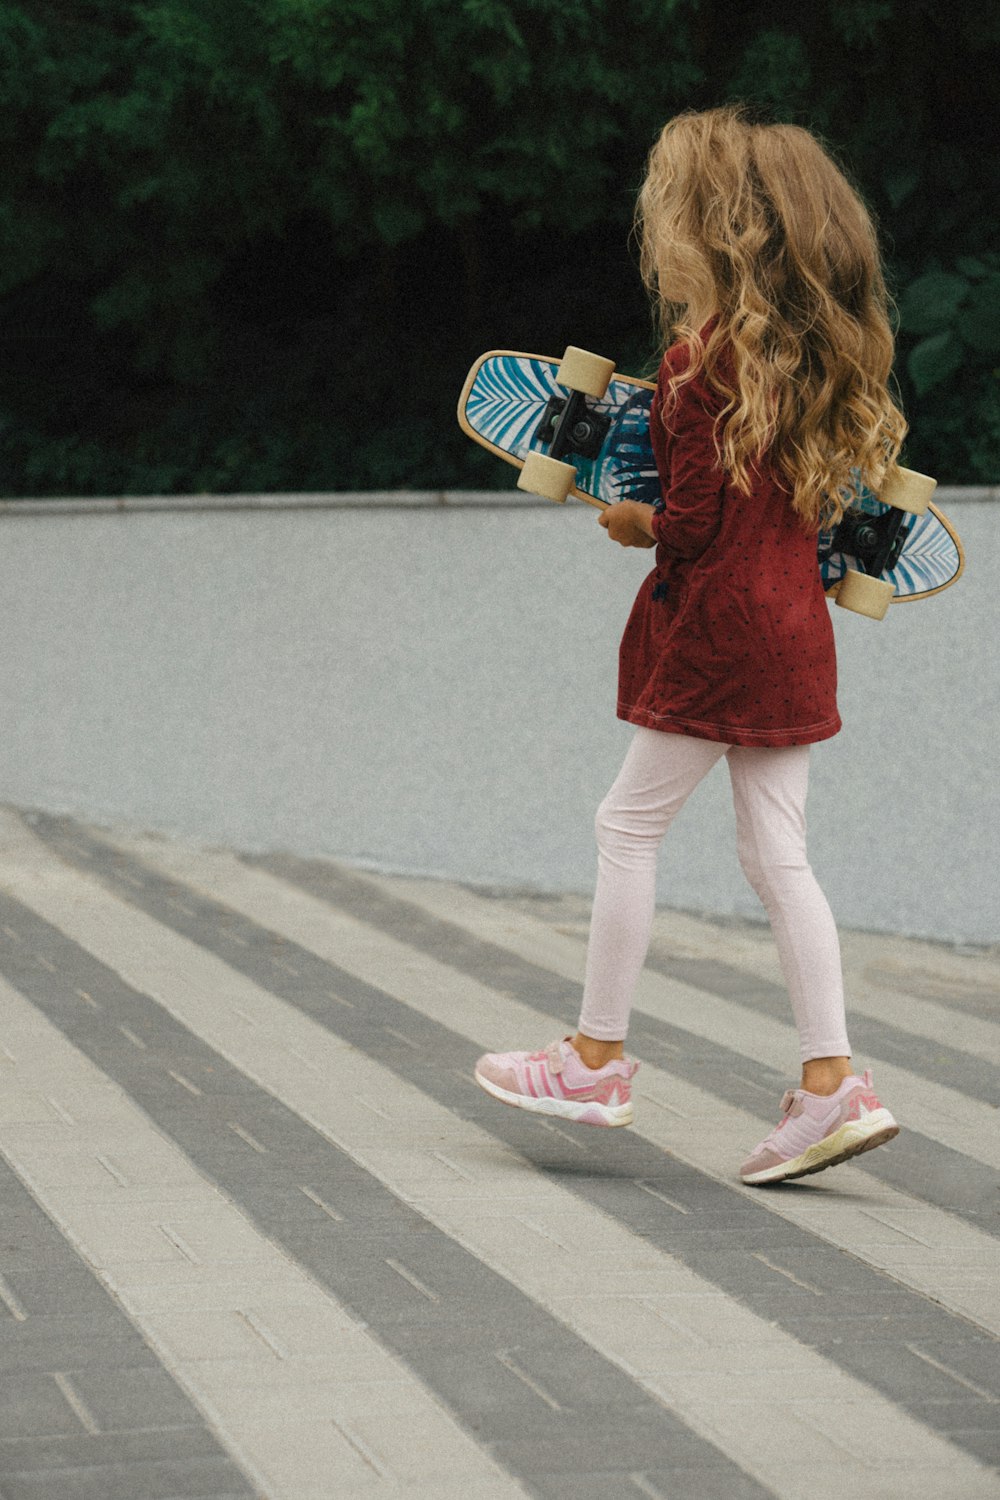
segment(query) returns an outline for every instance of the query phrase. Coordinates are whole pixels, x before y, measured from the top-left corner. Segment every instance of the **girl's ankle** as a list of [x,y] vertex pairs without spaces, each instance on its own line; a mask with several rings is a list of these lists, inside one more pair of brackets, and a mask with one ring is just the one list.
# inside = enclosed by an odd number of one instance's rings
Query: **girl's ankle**
[[612,1060],[624,1058],[624,1041],[605,1041],[587,1037],[578,1032],[569,1040],[587,1068],[596,1070]]
[[811,1060],[803,1066],[801,1088],[806,1092],[824,1097],[836,1093],[845,1078],[853,1076],[849,1057]]

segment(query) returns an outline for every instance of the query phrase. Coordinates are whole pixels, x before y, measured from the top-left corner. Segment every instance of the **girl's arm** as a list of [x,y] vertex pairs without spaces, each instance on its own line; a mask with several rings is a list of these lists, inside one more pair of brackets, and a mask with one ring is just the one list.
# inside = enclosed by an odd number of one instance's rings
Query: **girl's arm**
[[653,517],[652,508],[644,503],[628,500],[607,506],[598,517],[599,524],[607,530],[610,538],[626,546],[652,547],[657,544],[652,527]]
[[[673,556],[689,560],[699,558],[715,537],[721,524],[725,477],[718,464],[713,435],[714,414],[705,403],[706,392],[693,382],[681,389],[679,401],[671,414],[666,437],[666,462],[661,468],[661,499],[654,504],[650,518],[651,535]],[[652,420],[660,421],[658,409],[654,409]]]
[[[714,412],[722,403],[697,379],[682,388],[665,432],[661,426],[654,441],[662,496],[653,506],[634,501],[622,501],[605,509],[598,518],[610,537],[625,546],[649,547],[661,543],[670,555],[692,561],[703,554],[720,528],[725,480],[718,463],[713,436]],[[663,365],[650,423],[661,424],[660,407],[664,377],[671,373],[669,354]]]

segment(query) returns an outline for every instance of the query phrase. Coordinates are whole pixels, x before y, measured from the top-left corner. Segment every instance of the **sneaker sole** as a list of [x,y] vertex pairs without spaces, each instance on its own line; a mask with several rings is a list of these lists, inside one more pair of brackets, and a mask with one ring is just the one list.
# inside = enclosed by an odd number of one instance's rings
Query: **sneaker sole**
[[798,1157],[759,1172],[741,1177],[744,1183],[754,1185],[788,1180],[811,1174],[839,1164],[855,1156],[884,1144],[899,1134],[898,1124],[887,1110],[882,1109],[869,1113],[864,1121],[850,1121],[828,1137],[810,1147]]
[[474,1075],[476,1082],[489,1094],[502,1102],[528,1111],[570,1120],[576,1123],[607,1127],[622,1127],[633,1123],[634,1113],[631,1102],[616,1106],[604,1105],[592,1100],[577,1102],[548,1097],[535,1097],[511,1092],[502,1088],[476,1071]]

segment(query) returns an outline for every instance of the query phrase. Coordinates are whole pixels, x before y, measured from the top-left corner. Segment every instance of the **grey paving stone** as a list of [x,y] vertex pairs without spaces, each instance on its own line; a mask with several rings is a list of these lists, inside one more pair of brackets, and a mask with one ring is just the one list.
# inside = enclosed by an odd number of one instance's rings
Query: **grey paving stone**
[[[961,1377],[988,1391],[1000,1401],[1000,1347],[995,1339],[983,1334],[972,1333],[965,1339],[944,1340],[936,1337],[920,1337],[912,1340],[915,1349],[954,1371]],[[1000,1412],[998,1412],[998,1425],[1000,1425]]]
[[[646,1470],[644,1476],[663,1496],[665,1500],[717,1500],[754,1500],[762,1494],[762,1486],[752,1476],[743,1472],[724,1472],[720,1470],[704,1470],[700,1472],[678,1466],[668,1470],[652,1471]],[[648,1491],[639,1490],[639,1494],[648,1495]]]
[[[922,1408],[925,1414],[934,1411],[934,1402],[944,1406],[955,1401],[970,1399],[970,1393],[957,1381],[944,1372],[920,1358],[904,1346],[873,1341],[866,1341],[858,1346],[855,1358],[855,1368],[874,1383],[883,1372],[890,1371],[894,1385],[904,1400],[925,1404]],[[982,1403],[992,1405],[995,1415],[1000,1419],[1000,1405],[994,1400]]]
[[453,1365],[466,1355],[471,1364],[493,1360],[497,1350],[544,1348],[548,1346],[552,1337],[552,1325],[541,1321],[536,1329],[519,1325],[514,1338],[509,1317],[487,1312],[473,1323],[465,1323],[461,1339],[456,1338],[455,1324],[449,1319],[421,1325],[414,1322],[393,1327],[393,1346],[417,1369],[443,1358],[445,1365]]
[[43,1316],[103,1314],[108,1306],[107,1294],[95,1280],[89,1269],[81,1265],[66,1264],[65,1257],[53,1259],[45,1269],[34,1265],[20,1269],[2,1268],[3,1277],[26,1314]]
[[[88,1434],[47,1439],[37,1437],[5,1441],[0,1452],[0,1473],[28,1473],[33,1471],[101,1467],[177,1457],[178,1442],[174,1429],[167,1431],[147,1431]],[[219,1446],[214,1436],[201,1426],[189,1426],[183,1432],[184,1458],[219,1458]]]
[[754,1477],[733,1468],[720,1470],[673,1465],[668,1468],[623,1469],[620,1473],[609,1474],[578,1470],[564,1474],[546,1474],[536,1482],[545,1500],[607,1500],[613,1495],[618,1500],[650,1500],[654,1495],[666,1500],[760,1500],[768,1493]]
[[[892,1399],[906,1404],[907,1394],[905,1388],[894,1380],[891,1373],[895,1367],[891,1361],[871,1366],[866,1351],[872,1344],[889,1352],[905,1348],[906,1343],[933,1337],[940,1326],[933,1312],[921,1313],[850,1317],[849,1312],[833,1319],[828,1313],[811,1315],[806,1311],[798,1311],[794,1321],[795,1335],[801,1342],[817,1349],[848,1372],[869,1380]],[[755,1313],[784,1328],[787,1321],[781,1298],[748,1299]]]
[[[710,1216],[693,1210],[683,1227],[673,1224],[665,1225],[661,1214],[658,1221],[655,1209],[648,1217],[645,1238],[668,1253],[682,1247],[690,1254],[705,1253],[706,1259],[719,1256],[732,1257],[730,1263],[734,1266],[751,1251],[726,1251],[720,1244],[739,1245],[740,1232],[738,1223],[723,1231],[717,1224],[703,1228],[701,1220]],[[777,1220],[773,1225],[753,1223],[753,1250],[767,1255],[768,1259],[777,1260],[779,1253],[786,1248],[801,1249],[801,1232],[793,1227],[786,1233],[784,1221]],[[775,1285],[790,1286],[788,1277],[781,1278],[780,1273],[770,1270]],[[662,1191],[674,1196],[665,1185]],[[752,1271],[754,1276],[759,1283],[758,1272]],[[636,1222],[630,1212],[630,1224]]]
[[[816,1295],[797,1285],[767,1262],[775,1260],[779,1251],[768,1238],[758,1241],[755,1227],[748,1227],[746,1248],[736,1248],[736,1238],[721,1241],[718,1233],[693,1231],[691,1236],[673,1233],[670,1238],[670,1249],[686,1259],[697,1254],[704,1274],[713,1280],[725,1285],[727,1290],[761,1294],[771,1293],[815,1301]],[[816,1286],[826,1295],[825,1282],[817,1278]],[[651,1240],[659,1241],[659,1237],[650,1235]],[[759,1260],[758,1253],[767,1257]]]
[[[706,1471],[731,1471],[737,1467],[716,1449],[710,1458],[701,1449],[700,1441],[692,1434],[680,1432],[668,1437],[652,1431],[629,1437],[627,1447],[620,1442],[620,1435],[610,1432],[605,1435],[590,1430],[585,1449],[588,1472],[609,1477],[626,1472],[626,1464],[637,1469],[688,1467]],[[513,1472],[531,1479],[548,1475],[564,1476],[580,1469],[581,1449],[577,1441],[559,1440],[551,1430],[548,1437],[519,1440],[504,1440],[491,1445],[495,1457]]]
[[960,1031],[962,1015],[968,1015],[996,1023],[998,1011],[998,996],[996,986],[987,980],[975,980],[967,977],[959,983],[954,983],[921,968],[909,968],[903,973],[891,962],[877,961],[866,965],[866,974],[878,985],[907,995],[929,1000],[956,1013],[956,1029]]
[[983,1462],[995,1466],[1000,1464],[1000,1427],[996,1427],[991,1430],[987,1429],[949,1431],[948,1436],[952,1441]]
[[516,1348],[510,1351],[511,1357],[522,1370],[562,1404],[588,1416],[588,1426],[596,1432],[613,1422],[616,1409],[630,1402],[629,1380],[622,1379],[616,1388],[609,1389],[607,1381],[602,1382],[591,1351],[574,1352],[549,1345],[537,1348]]
[[245,1500],[256,1492],[246,1486],[240,1489],[238,1472],[230,1461],[223,1459],[176,1459],[172,1461],[130,1463],[124,1466],[92,1467],[73,1469],[42,1470],[3,1475],[3,1500],[79,1500],[166,1500],[170,1499],[200,1500],[208,1494],[224,1492]]
[[0,1386],[0,1442],[8,1440],[33,1436],[50,1437],[61,1435],[75,1436],[82,1431],[81,1423],[50,1375],[30,1371],[13,1379],[5,1379]]
[[[769,1247],[766,1251],[769,1260],[810,1284],[821,1284],[828,1293],[834,1295],[842,1291],[850,1306],[855,1305],[860,1281],[856,1260],[837,1249],[817,1247],[815,1243],[807,1245],[782,1245]],[[886,1283],[886,1278],[873,1276],[871,1286],[881,1296],[891,1296],[895,1292],[907,1292],[901,1284]]]
[[[478,1351],[472,1358],[465,1348],[440,1349],[430,1358],[425,1348],[421,1362],[424,1369],[432,1363],[439,1376],[454,1387],[473,1379],[489,1401],[510,1411],[522,1409],[539,1414],[552,1410],[550,1401],[561,1409],[586,1417],[586,1432],[591,1433],[597,1428],[613,1428],[624,1411],[636,1411],[635,1384],[624,1372],[609,1376],[604,1359],[593,1349],[569,1338],[531,1346],[496,1342]],[[657,1422],[655,1405],[647,1410],[642,1420]]]
[[944,1433],[977,1431],[990,1434],[1000,1433],[1000,1405],[970,1396],[963,1400],[914,1402],[911,1409],[917,1417]]
[[65,1248],[48,1237],[38,1237],[33,1227],[23,1219],[10,1236],[3,1235],[3,1249],[0,1255],[0,1272],[6,1280],[11,1281],[22,1273],[49,1270],[56,1273],[65,1260]]
[[107,1432],[147,1429],[185,1428],[192,1424],[192,1405],[166,1371],[160,1368],[113,1369],[89,1367],[72,1371],[72,1383],[101,1430]]
[[[285,1222],[271,1216],[262,1217],[261,1224],[270,1223],[273,1233],[281,1232],[282,1240],[295,1254],[321,1254],[349,1241],[352,1256],[367,1250],[368,1254],[376,1257],[389,1239],[399,1247],[415,1245],[427,1231],[427,1225],[423,1229],[395,1221],[390,1217],[380,1218],[376,1215],[369,1222],[358,1216],[344,1216],[343,1222],[334,1221],[317,1208],[317,1219],[304,1222],[291,1216]],[[324,1194],[320,1188],[317,1195],[338,1211],[336,1194]],[[459,1288],[451,1287],[448,1295],[456,1296]]]
[[891,1144],[891,1160],[889,1150],[874,1151],[861,1158],[866,1172],[901,1191],[963,1217],[985,1233],[1000,1237],[1000,1172],[936,1142],[907,1126]]
[[11,1320],[0,1339],[0,1373],[6,1376],[17,1372],[67,1370],[97,1366],[134,1369],[158,1365],[157,1356],[130,1324],[106,1304],[98,1313],[28,1316],[23,1322]]
[[845,1333],[854,1333],[857,1323],[881,1324],[897,1337],[896,1327],[919,1325],[929,1332],[939,1328],[943,1310],[904,1287],[873,1291],[867,1289],[837,1290],[818,1296],[792,1284],[786,1292],[777,1280],[765,1288],[749,1288],[742,1293],[742,1299],[755,1310],[765,1315],[790,1320],[811,1320],[828,1319],[838,1322]]
[[543,1442],[547,1437],[555,1441],[578,1443],[582,1440],[582,1427],[564,1407],[556,1411],[490,1353],[478,1358],[453,1358],[443,1353],[431,1358],[422,1357],[416,1373],[450,1403],[461,1404],[464,1425],[492,1449],[498,1441],[530,1437]]

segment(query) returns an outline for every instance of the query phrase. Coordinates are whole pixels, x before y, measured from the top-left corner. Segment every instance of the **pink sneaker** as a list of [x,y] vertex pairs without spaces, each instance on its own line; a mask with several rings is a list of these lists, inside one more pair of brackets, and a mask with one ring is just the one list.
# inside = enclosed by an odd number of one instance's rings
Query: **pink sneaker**
[[599,1069],[587,1068],[568,1037],[537,1052],[486,1053],[477,1061],[475,1072],[476,1081],[491,1095],[513,1106],[586,1124],[612,1127],[629,1125],[633,1119],[630,1082],[639,1065],[634,1059],[613,1059]]
[[783,1118],[772,1132],[759,1144],[740,1168],[741,1179],[748,1184],[777,1182],[820,1171],[887,1142],[900,1133],[897,1123],[873,1091],[871,1070],[866,1070],[862,1077],[852,1075],[845,1079],[833,1095],[821,1096],[798,1089],[786,1091],[781,1102]]

